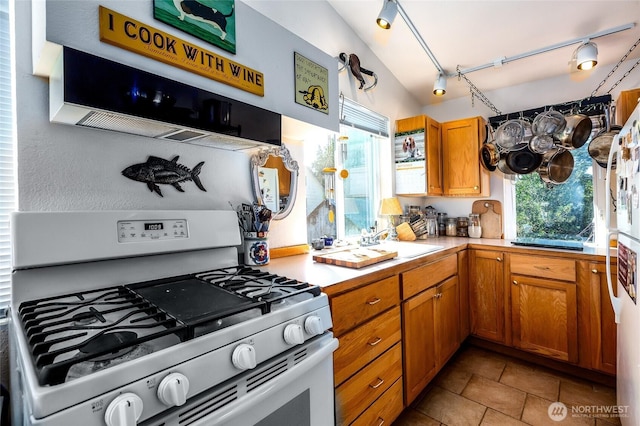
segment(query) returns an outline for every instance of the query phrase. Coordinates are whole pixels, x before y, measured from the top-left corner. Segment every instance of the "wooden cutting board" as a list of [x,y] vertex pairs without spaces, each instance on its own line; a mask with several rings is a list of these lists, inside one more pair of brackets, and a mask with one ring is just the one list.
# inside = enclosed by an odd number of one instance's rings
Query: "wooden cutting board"
[[376,248],[366,247],[360,247],[333,252],[325,254],[313,255],[313,260],[317,262],[352,268],[359,268],[377,263],[397,257],[398,253],[394,251],[389,251]]
[[502,227],[502,206],[500,201],[496,200],[478,200],[473,203],[472,208],[472,213],[479,214],[480,216],[480,221],[482,229],[482,238],[488,238],[501,239],[503,234]]

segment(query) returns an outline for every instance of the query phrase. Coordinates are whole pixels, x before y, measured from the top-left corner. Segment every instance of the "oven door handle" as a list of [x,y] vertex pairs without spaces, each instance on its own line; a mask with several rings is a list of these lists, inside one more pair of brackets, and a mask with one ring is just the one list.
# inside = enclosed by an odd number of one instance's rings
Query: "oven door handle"
[[339,344],[338,339],[333,338],[302,362],[293,367],[285,373],[277,377],[260,389],[255,390],[236,401],[215,412],[215,420],[207,417],[198,422],[192,424],[192,426],[209,426],[227,423],[240,413],[244,412],[252,407],[273,396],[273,394],[282,390],[291,383],[298,379],[307,371],[331,355],[338,348]]

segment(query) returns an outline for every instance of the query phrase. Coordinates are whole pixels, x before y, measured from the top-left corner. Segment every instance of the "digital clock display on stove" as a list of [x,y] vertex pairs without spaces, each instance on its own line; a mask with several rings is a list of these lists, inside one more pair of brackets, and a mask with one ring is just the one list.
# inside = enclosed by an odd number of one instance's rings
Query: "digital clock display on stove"
[[144,230],[149,231],[163,230],[163,224],[162,222],[158,222],[156,223],[144,223]]

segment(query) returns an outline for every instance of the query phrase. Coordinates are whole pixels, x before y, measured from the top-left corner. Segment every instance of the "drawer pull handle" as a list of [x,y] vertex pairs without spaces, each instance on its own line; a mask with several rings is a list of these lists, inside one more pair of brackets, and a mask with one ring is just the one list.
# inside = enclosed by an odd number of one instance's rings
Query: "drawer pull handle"
[[378,426],[382,426],[385,422],[385,420],[379,417],[378,419],[379,421]]
[[518,282],[515,280],[513,280],[513,285],[518,286]]
[[594,274],[597,274],[598,273],[597,269],[593,269],[590,271]]
[[544,266],[534,265],[534,268],[542,270],[548,270],[551,269],[547,266]]
[[502,258],[501,257],[497,257],[496,260],[498,262],[502,262]]
[[370,341],[369,340],[368,345],[372,346],[376,346],[378,344],[382,341],[382,338],[378,337],[376,337],[375,340]]
[[382,300],[379,298],[374,298],[376,299],[372,299],[366,302],[369,305],[374,305],[380,302]]
[[376,389],[380,387],[384,382],[384,380],[378,377],[378,382],[374,385],[369,385],[372,389]]

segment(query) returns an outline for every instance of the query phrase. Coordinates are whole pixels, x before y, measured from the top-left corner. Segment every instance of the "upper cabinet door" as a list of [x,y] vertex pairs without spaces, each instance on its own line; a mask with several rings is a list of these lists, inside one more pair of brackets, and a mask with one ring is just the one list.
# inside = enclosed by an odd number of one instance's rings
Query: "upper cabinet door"
[[479,153],[481,146],[484,141],[485,123],[482,116],[442,123],[441,129],[443,152],[443,174],[444,196],[490,196],[489,179],[489,172],[481,166],[479,159]]

